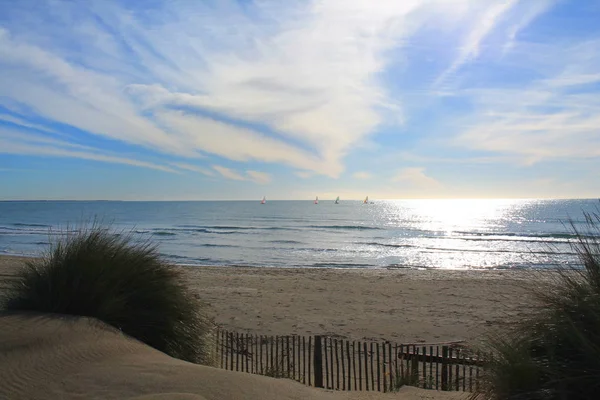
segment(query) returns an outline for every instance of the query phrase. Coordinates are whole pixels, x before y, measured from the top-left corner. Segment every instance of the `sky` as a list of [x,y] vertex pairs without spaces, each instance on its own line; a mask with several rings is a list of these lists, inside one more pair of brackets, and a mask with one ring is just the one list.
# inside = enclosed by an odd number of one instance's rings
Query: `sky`
[[600,189],[600,2],[576,0],[353,0],[287,1],[171,0],[126,1],[0,0],[0,200],[28,199],[210,200],[215,199],[256,199],[365,198],[598,198]]

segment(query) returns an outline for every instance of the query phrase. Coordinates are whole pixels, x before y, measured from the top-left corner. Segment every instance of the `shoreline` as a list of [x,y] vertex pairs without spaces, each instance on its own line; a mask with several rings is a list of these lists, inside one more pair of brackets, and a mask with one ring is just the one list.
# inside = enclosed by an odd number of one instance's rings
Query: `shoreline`
[[[260,266],[232,264],[196,264],[172,262],[171,264],[176,267],[187,268],[223,268],[258,269],[291,270],[303,271],[308,270],[343,270],[366,271],[430,271],[453,272],[470,272],[499,273],[506,272],[512,275],[525,274],[531,271],[549,271],[557,269],[550,267],[557,264],[549,264],[543,267],[527,267],[523,266],[507,267],[482,267],[478,268],[474,267],[464,268],[435,268],[423,266],[419,267],[409,266],[374,266],[376,265],[363,267],[349,266],[339,267],[329,266],[324,267],[310,266],[274,266],[264,265]],[[13,258],[23,260],[38,258],[38,256],[33,255],[6,253],[0,253],[0,260]]]
[[[192,267],[177,266],[183,270],[188,284],[194,292],[205,304],[218,325],[229,330],[262,335],[327,335],[359,340],[386,340],[398,343],[430,343],[463,341],[474,343],[489,331],[509,326],[512,319],[527,315],[534,304],[524,285],[531,282],[531,275],[524,271],[488,270],[483,273],[479,270],[349,269],[315,268],[233,267],[212,266]],[[0,260],[0,276],[6,277],[27,258],[1,255]]]

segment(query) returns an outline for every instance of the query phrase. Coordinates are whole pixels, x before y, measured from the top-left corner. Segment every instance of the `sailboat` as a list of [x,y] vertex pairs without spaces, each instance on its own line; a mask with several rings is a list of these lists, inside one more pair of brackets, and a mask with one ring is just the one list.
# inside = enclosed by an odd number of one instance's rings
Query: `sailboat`
[[318,204],[318,195],[314,201],[315,206],[317,204]]
[[263,198],[260,203],[261,204],[265,204],[266,202],[266,198],[264,195]]
[[339,197],[338,195],[334,203],[335,204],[339,204]]
[[368,204],[368,196],[364,199],[363,204]]

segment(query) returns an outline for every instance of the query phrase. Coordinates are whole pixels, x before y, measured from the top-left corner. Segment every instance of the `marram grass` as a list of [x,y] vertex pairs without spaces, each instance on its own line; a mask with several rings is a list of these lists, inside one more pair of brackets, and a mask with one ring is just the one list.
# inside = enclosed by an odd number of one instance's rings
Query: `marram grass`
[[573,246],[578,255],[581,264],[580,268],[559,267],[558,271],[541,272],[537,277],[539,284],[530,288],[534,297],[540,304],[539,309],[527,318],[518,321],[510,331],[498,333],[489,339],[487,345],[494,357],[487,363],[481,390],[473,395],[473,399],[507,400],[576,399],[600,399],[600,216],[596,214],[586,214],[587,227],[586,232],[577,231],[572,223],[572,228],[577,235],[577,239]]
[[213,325],[200,302],[186,286],[181,273],[162,259],[155,245],[147,241],[141,242],[131,233],[116,233],[95,224],[90,226],[60,234],[43,257],[27,262],[12,284],[3,302],[5,310],[23,310],[93,317],[119,329],[124,333],[174,357],[192,362],[205,364],[210,362],[210,331]]

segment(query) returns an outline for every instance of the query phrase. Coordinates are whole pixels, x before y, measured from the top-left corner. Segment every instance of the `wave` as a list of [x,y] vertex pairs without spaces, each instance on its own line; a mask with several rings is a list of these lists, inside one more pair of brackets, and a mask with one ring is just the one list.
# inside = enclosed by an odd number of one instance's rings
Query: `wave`
[[173,232],[163,231],[156,231],[152,233],[152,234],[156,236],[176,236],[177,234]]
[[12,223],[11,226],[22,227],[36,227],[49,228],[53,226],[45,224],[26,223]]
[[[525,251],[521,250],[501,249],[473,249],[463,248],[441,247],[426,246],[407,244],[391,244],[375,242],[357,242],[354,244],[373,246],[395,248],[416,248],[424,250],[429,250],[441,252],[462,252],[485,253],[503,253],[526,254],[533,254],[548,255],[557,254],[557,251],[551,250],[531,250]],[[575,255],[578,253],[561,250],[559,253],[562,255]]]
[[309,266],[316,268],[372,268],[377,266],[371,264],[355,263],[330,263],[325,262],[321,263],[314,263]]
[[576,239],[580,238],[589,239],[596,239],[600,238],[600,235],[594,235],[578,234],[565,232],[543,233],[534,233],[522,232],[518,233],[514,232],[477,232],[459,231],[455,231],[456,233],[464,235],[472,236],[495,237],[493,236],[504,237],[513,237],[536,238],[544,238],[567,239]]
[[[234,231],[226,231],[216,230],[205,228],[187,228],[159,229],[157,228],[152,230],[154,235],[155,234],[161,235],[153,232],[163,232],[162,235],[166,235],[168,234],[175,235],[178,233],[200,233],[217,234],[221,235],[226,234],[247,234],[247,232],[243,232],[232,230]],[[141,233],[147,233],[150,231],[135,231]]]
[[285,244],[302,244],[302,242],[294,240],[272,240],[268,242],[270,243]]
[[383,230],[383,228],[375,227],[360,225],[309,225],[308,228],[321,229],[328,229],[349,230]]
[[240,247],[235,245],[219,244],[214,244],[206,243],[204,244],[199,244],[198,246],[205,247],[209,247],[226,248],[231,248]]
[[384,247],[397,248],[400,248],[421,247],[419,246],[407,244],[391,244],[376,242],[356,242],[355,244]]

